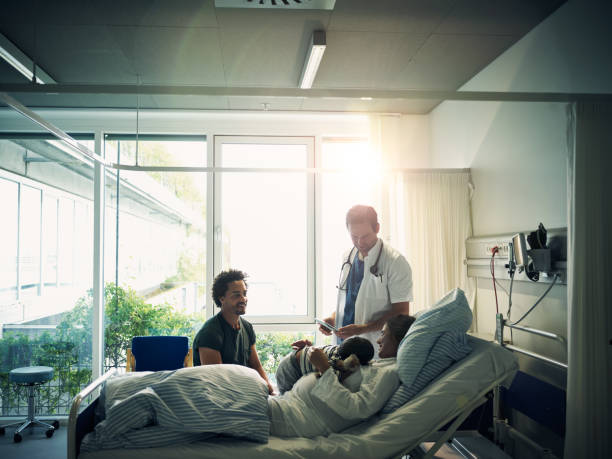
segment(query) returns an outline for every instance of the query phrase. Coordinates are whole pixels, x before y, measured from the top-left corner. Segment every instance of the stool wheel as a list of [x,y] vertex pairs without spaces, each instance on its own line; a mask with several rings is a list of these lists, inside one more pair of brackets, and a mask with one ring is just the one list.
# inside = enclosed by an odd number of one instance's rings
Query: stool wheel
[[16,443],[20,443],[22,440],[22,436],[20,434],[16,433],[15,433],[13,437],[13,441]]
[[53,427],[57,430],[58,428],[59,430],[60,424],[58,420],[54,420],[52,423]]
[[45,434],[47,438],[51,438],[52,437],[54,433],[54,429],[50,429],[46,430]]

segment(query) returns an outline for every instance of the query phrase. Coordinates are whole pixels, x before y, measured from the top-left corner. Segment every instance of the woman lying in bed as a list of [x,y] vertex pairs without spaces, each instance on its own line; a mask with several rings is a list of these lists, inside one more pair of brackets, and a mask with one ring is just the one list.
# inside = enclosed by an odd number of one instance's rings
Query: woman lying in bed
[[268,396],[267,386],[254,370],[236,365],[214,365],[186,368],[170,372],[146,373],[141,376],[120,378],[106,387],[106,418],[96,426],[94,431],[86,436],[80,448],[84,451],[112,448],[137,448],[162,446],[205,439],[220,434],[236,436],[266,443],[269,434],[284,437],[313,437],[343,430],[377,413],[398,387],[399,381],[395,367],[395,359],[384,359],[363,366],[340,382],[330,365],[326,355],[322,350],[313,348],[309,357],[319,373],[311,373],[300,379],[290,391],[281,396]]

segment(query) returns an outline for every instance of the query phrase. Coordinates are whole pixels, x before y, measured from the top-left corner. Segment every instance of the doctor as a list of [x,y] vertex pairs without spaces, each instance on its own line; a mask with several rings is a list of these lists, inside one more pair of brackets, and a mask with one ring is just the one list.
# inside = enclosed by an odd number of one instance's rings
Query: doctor
[[[346,226],[350,234],[354,247],[344,255],[340,273],[336,311],[323,320],[339,328],[336,333],[338,342],[353,336],[360,335],[366,338],[373,344],[376,351],[374,358],[378,358],[378,347],[376,343],[381,330],[388,319],[399,314],[409,315],[409,304],[412,299],[412,275],[410,266],[404,256],[377,237],[380,227],[375,209],[369,206],[357,205],[349,210],[346,216]],[[319,330],[326,335],[330,335],[331,331],[319,325]]]

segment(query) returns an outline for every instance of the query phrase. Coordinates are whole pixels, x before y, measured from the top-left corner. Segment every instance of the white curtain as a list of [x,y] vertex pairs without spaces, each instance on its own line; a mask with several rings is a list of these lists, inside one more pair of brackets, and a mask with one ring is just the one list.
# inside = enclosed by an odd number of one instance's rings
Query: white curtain
[[612,270],[609,257],[612,253],[612,207],[609,193],[612,168],[612,103],[579,103],[570,109],[570,119],[574,121],[575,129],[570,128],[568,171],[569,215],[568,242],[569,266],[568,297],[568,327],[569,337],[565,458],[609,458],[612,451],[612,357]]
[[386,223],[389,227],[388,237],[390,244],[406,256],[412,268],[413,280],[414,301],[410,308],[412,314],[429,307],[451,289],[461,287],[473,304],[473,281],[467,279],[467,271],[465,263],[465,240],[472,235],[470,204],[471,187],[469,171],[450,172],[437,172],[431,171],[396,172],[389,177],[386,201]]

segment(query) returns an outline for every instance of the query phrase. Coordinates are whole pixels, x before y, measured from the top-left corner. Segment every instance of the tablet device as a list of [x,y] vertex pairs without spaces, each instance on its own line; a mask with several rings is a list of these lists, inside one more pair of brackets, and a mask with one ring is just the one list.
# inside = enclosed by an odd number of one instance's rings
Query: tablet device
[[315,322],[320,325],[321,325],[329,330],[329,331],[336,332],[338,331],[338,329],[332,325],[322,320],[315,318]]

